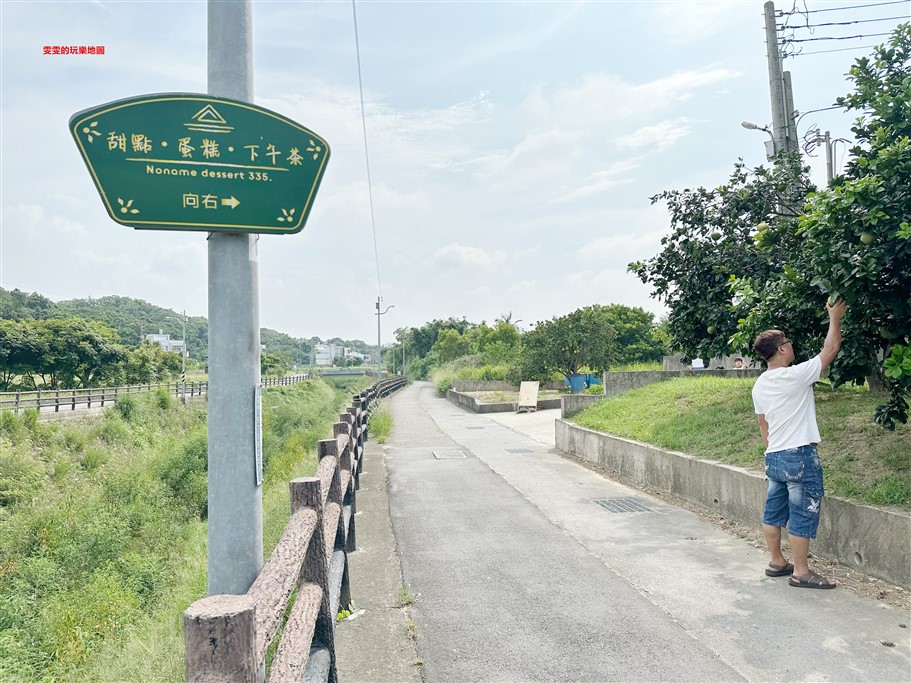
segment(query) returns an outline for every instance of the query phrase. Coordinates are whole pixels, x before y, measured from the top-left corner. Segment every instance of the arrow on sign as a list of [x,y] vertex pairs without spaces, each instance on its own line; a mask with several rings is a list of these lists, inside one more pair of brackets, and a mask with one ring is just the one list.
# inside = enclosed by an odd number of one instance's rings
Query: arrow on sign
[[221,198],[221,204],[225,206],[229,206],[233,209],[240,204],[240,201],[233,196],[229,199]]

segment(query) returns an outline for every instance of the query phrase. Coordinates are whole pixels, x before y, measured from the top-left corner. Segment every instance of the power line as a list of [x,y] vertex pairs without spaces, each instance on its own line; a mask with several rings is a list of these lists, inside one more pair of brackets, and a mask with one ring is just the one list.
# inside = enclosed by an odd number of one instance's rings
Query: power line
[[359,48],[359,41],[356,12],[356,1],[352,0],[352,4],[358,78],[364,146],[369,201],[374,247],[378,289],[380,300],[382,297],[382,293],[378,252],[374,206],[370,168],[363,89],[361,63]]
[[810,24],[808,23],[804,26],[787,26],[787,28],[795,29],[799,28],[801,29],[806,28],[810,29],[818,27],[829,26],[843,26],[855,24],[908,19],[908,17],[902,16],[898,16],[894,17],[886,17],[871,19],[865,19],[842,22],[828,22],[816,24]]
[[851,36],[844,36],[836,37],[832,36],[800,39],[783,39],[780,41],[782,44],[810,42],[828,40],[843,40],[888,36],[892,35],[892,32],[883,32],[881,33],[867,34]]
[[802,52],[783,55],[783,56],[792,58],[802,56],[830,53],[846,51],[851,51],[865,49],[870,49],[876,47],[876,45],[866,45],[864,46],[859,46],[843,48],[824,50],[806,52]]
[[900,4],[909,4],[909,0],[892,0],[888,2],[873,3],[869,4],[833,8],[829,8],[813,10],[793,10],[789,12],[779,12],[783,16],[787,16],[795,14],[811,14],[825,12],[840,11],[854,9]]

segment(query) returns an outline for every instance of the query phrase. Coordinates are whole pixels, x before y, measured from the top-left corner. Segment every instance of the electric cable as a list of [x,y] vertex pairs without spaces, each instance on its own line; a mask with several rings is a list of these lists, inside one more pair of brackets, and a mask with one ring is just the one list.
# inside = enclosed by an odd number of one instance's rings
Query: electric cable
[[807,24],[806,26],[790,27],[791,28],[813,28],[827,26],[843,26],[856,24],[906,19],[911,20],[911,17],[899,16],[895,16],[893,17],[886,17],[870,19],[864,19],[842,22],[827,22],[816,24]]
[[884,32],[880,33],[868,34],[861,35],[836,37],[832,36],[828,36],[812,38],[798,39],[784,39],[780,41],[782,44],[793,43],[798,43],[831,40],[843,40],[888,36],[892,35],[892,32]]
[[356,11],[356,0],[352,0],[352,4],[358,80],[360,101],[364,146],[367,181],[370,213],[374,247],[379,299],[382,299],[382,292],[376,230],[376,226],[369,156],[369,151],[367,134],[361,63],[359,47],[359,38]]
[[790,12],[780,12],[781,17],[794,14],[809,14],[825,12],[840,11],[854,9],[861,9],[865,8],[899,4],[909,4],[909,0],[890,0],[892,1],[867,4],[834,8],[828,8],[812,10],[793,10]]
[[864,46],[859,46],[843,48],[815,51],[804,52],[802,51],[784,55],[784,57],[794,57],[814,55],[828,53],[866,49],[871,49],[878,46],[874,45],[866,45]]

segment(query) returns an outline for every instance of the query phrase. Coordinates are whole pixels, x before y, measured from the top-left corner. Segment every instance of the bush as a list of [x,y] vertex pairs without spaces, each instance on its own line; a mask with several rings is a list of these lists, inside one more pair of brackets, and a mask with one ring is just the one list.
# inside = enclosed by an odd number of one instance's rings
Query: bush
[[46,472],[44,466],[31,455],[17,450],[12,450],[0,444],[0,506],[9,506],[21,503],[28,503],[39,494],[45,483]]
[[137,415],[138,407],[136,399],[134,397],[127,395],[118,398],[115,404],[115,409],[123,419],[129,422]]
[[393,418],[391,413],[386,407],[381,407],[370,414],[369,422],[370,436],[374,438],[377,442],[381,444],[387,441],[393,425]]
[[156,404],[161,411],[165,411],[171,408],[173,403],[173,399],[169,391],[162,387],[158,387],[155,392],[155,400]]
[[158,473],[163,482],[170,488],[175,504],[188,510],[198,519],[207,519],[207,433],[196,433],[179,449],[173,455],[164,458]]
[[138,606],[137,596],[124,584],[119,574],[110,568],[104,568],[93,572],[86,584],[75,592],[68,595],[61,593],[48,600],[42,611],[43,620],[47,626],[45,647],[51,648],[59,664],[64,667],[84,662],[93,648],[103,640],[120,630],[133,619]]

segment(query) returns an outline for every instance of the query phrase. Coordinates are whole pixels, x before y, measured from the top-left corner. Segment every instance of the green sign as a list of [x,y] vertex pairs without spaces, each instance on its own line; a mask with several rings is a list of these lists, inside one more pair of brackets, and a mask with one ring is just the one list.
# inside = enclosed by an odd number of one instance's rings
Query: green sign
[[140,96],[113,102],[79,112],[69,119],[70,130],[112,220],[139,229],[248,232],[292,235],[303,229],[330,155],[328,144],[312,131],[285,117],[249,103],[199,94],[166,94]]

